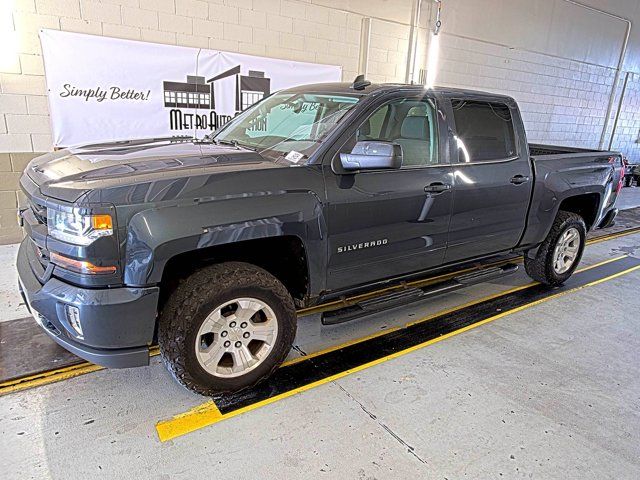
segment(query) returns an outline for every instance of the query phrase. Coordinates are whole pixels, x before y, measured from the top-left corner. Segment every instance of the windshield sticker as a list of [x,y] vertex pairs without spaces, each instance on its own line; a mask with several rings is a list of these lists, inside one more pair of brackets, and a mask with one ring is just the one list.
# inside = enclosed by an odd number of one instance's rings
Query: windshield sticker
[[285,159],[294,163],[298,163],[301,159],[303,159],[305,155],[299,152],[295,151],[290,151],[285,157]]

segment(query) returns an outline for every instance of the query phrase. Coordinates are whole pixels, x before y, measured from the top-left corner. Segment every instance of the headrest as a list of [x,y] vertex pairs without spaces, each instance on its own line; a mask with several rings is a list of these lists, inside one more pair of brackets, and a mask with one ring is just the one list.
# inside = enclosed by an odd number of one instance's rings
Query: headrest
[[409,139],[428,140],[429,122],[428,118],[423,116],[407,116],[403,121],[401,128],[401,137],[404,138]]

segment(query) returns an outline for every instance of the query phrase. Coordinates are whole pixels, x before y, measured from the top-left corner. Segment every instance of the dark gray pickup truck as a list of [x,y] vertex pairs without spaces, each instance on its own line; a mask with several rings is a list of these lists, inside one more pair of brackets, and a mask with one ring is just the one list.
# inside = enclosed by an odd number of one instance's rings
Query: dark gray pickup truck
[[582,255],[587,231],[613,223],[615,198],[622,185],[622,159],[618,153],[528,144],[516,101],[506,96],[463,90],[402,85],[373,85],[359,78],[355,83],[309,85],[276,93],[244,111],[212,135],[199,140],[178,138],[137,140],[82,146],[47,154],[30,162],[20,182],[29,204],[20,214],[27,235],[18,253],[19,286],[35,319],[57,343],[87,360],[110,367],[142,366],[149,363],[149,349],[157,340],[164,363],[180,384],[206,395],[242,389],[269,375],[286,357],[296,334],[296,307],[306,307],[510,252],[523,253],[526,271],[535,280],[552,285],[563,283],[574,271]]

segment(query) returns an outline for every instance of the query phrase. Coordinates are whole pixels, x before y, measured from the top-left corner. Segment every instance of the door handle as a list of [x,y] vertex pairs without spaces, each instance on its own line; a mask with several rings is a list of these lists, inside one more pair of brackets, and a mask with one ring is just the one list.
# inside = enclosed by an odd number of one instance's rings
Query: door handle
[[519,185],[528,182],[530,178],[529,176],[517,175],[510,179],[511,184]]
[[441,193],[447,191],[451,189],[451,185],[450,184],[446,184],[439,182],[434,182],[424,187],[424,192],[429,193]]

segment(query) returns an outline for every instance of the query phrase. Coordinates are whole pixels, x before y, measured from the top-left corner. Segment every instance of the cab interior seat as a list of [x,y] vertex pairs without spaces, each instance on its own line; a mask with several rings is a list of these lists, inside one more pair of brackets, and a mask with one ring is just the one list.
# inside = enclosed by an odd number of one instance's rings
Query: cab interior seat
[[402,147],[403,155],[403,165],[408,166],[412,166],[425,165],[425,159],[428,159],[427,164],[431,163],[431,153],[430,142],[428,136],[430,129],[429,119],[425,116],[406,116],[402,123],[399,137],[393,140]]

